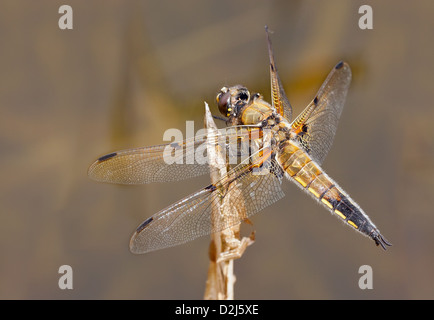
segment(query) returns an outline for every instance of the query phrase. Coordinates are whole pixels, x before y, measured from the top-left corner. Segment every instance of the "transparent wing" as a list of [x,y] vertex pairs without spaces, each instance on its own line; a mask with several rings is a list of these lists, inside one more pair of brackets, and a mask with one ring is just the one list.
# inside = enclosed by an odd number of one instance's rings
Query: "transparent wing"
[[348,64],[344,62],[339,62],[329,74],[319,90],[315,98],[295,120],[292,124],[292,132],[296,133],[296,138],[307,153],[320,164],[323,162],[332,145],[336,131],[340,115],[341,115],[347,93],[351,80],[351,70]]
[[202,135],[189,139],[183,141],[154,146],[125,150],[114,152],[103,156],[96,160],[89,168],[88,173],[89,177],[97,181],[122,184],[144,184],[154,182],[168,182],[177,181],[201,175],[209,172],[207,161],[206,147],[207,143],[218,144],[227,149],[228,155],[232,152],[233,142],[248,139],[252,132],[259,129],[254,127],[242,126],[237,126],[228,128],[220,129],[218,138],[214,135],[214,141],[207,141],[207,135]]
[[275,63],[274,58],[271,41],[267,25],[265,28],[266,32],[268,48],[269,57],[270,65],[271,93],[272,104],[276,111],[278,113],[284,117],[291,123],[292,117],[292,108],[281,83]]
[[[269,169],[268,174],[260,174],[255,170],[256,166],[251,164],[246,160],[226,174],[218,182],[188,196],[154,215],[142,223],[133,235],[130,242],[130,250],[134,253],[143,253],[177,245],[190,241],[198,237],[221,231],[237,224],[278,200],[284,196],[280,186],[283,173],[279,165],[274,160],[268,161]],[[227,211],[221,213],[224,217],[214,215],[217,207]],[[244,215],[236,214],[243,211]],[[236,188],[232,189],[233,184]]]

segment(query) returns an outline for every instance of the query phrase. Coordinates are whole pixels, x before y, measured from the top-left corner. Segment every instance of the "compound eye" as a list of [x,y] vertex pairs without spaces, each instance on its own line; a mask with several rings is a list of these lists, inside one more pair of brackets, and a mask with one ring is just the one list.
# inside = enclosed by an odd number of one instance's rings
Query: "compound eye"
[[230,100],[231,96],[230,91],[224,92],[223,91],[219,93],[216,99],[219,110],[224,116],[229,116],[230,113],[228,109],[230,104]]

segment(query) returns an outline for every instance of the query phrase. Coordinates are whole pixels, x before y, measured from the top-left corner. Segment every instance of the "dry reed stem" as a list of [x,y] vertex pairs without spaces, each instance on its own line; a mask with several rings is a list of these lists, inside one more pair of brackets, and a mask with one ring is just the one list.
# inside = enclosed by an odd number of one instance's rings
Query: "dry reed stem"
[[[240,241],[240,224],[239,224],[211,235],[211,241],[209,249],[210,264],[209,265],[204,299],[211,300],[234,300],[234,284],[236,280],[234,272],[234,264],[233,260],[241,257],[247,246],[253,243],[254,239],[253,232],[251,237],[243,237]],[[224,154],[213,141],[217,141],[218,132],[207,103],[205,101],[205,126],[208,130],[208,136],[207,151],[210,170],[211,183],[215,183],[228,172],[229,168]],[[225,197],[221,201],[220,206],[213,207],[213,219],[225,219],[226,215],[239,215],[246,216],[245,208],[241,203],[237,208],[229,206],[231,195],[237,195],[238,191],[236,183],[231,183]]]

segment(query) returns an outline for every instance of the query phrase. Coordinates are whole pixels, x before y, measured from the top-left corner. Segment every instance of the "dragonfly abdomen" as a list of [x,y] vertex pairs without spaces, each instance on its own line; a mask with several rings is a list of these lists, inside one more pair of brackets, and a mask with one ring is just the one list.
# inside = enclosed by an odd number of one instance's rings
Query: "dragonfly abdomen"
[[280,164],[290,179],[295,181],[297,185],[310,194],[319,202],[321,203],[332,213],[361,233],[370,237],[378,244],[382,244],[383,249],[386,242],[370,219],[356,203],[344,192],[342,188],[325,173],[316,162],[311,159],[308,154],[291,141],[286,141],[281,147],[277,158]]
[[[356,202],[347,195],[340,186],[339,186],[323,172],[323,173],[314,180],[308,190],[332,212],[338,216],[349,225],[353,227],[356,230],[374,240],[377,246],[381,245],[383,249],[391,245],[381,234],[377,228],[372,222],[364,211],[358,206]],[[323,194],[317,197],[312,186],[316,179],[326,177],[329,181],[328,185],[330,186]]]

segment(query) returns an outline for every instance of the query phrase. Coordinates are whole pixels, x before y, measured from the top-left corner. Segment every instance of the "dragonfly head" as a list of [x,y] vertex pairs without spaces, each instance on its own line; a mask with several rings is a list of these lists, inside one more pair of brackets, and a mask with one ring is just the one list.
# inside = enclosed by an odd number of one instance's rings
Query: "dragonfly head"
[[236,117],[239,113],[240,109],[246,105],[250,100],[250,93],[247,88],[240,85],[230,87],[223,87],[217,95],[216,99],[219,110],[224,116],[229,117]]

